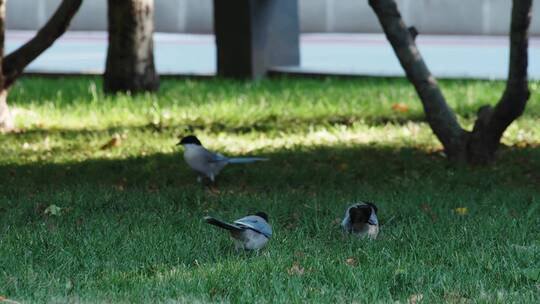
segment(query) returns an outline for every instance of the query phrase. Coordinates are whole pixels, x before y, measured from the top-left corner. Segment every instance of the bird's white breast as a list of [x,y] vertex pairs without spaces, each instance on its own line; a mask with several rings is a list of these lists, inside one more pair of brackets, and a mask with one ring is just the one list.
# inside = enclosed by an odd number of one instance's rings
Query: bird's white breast
[[203,171],[203,172],[207,170],[206,166],[207,166],[206,160],[205,160],[203,155],[206,152],[202,146],[193,144],[185,144],[184,147],[184,159],[187,164],[193,169],[199,171]]

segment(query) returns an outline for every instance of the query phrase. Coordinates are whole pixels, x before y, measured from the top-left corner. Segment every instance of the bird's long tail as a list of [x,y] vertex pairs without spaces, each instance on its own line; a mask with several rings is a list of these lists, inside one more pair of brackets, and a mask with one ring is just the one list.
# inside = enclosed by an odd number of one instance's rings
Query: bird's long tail
[[214,225],[221,228],[232,231],[240,231],[244,230],[244,229],[232,224],[227,223],[217,219],[209,216],[205,216],[204,219],[206,222],[212,225]]
[[247,157],[243,158],[230,158],[227,163],[236,164],[251,163],[259,161],[266,161],[270,160],[268,158],[256,157]]

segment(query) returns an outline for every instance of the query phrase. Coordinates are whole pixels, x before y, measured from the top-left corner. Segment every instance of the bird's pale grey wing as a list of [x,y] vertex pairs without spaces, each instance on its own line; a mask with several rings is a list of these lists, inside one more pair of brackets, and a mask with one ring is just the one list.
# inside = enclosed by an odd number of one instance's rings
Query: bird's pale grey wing
[[247,216],[243,218],[239,219],[234,222],[235,224],[239,224],[261,233],[267,237],[270,238],[272,235],[272,230],[270,225],[262,218],[258,216],[252,215],[251,216]]
[[228,161],[228,158],[223,155],[219,153],[214,153],[209,151],[205,149],[204,156],[205,160],[210,163],[224,162]]
[[343,230],[347,231],[351,231],[352,230],[352,226],[351,222],[350,215],[349,211],[351,208],[356,206],[356,204],[351,206],[350,206],[346,209],[344,217],[341,224]]

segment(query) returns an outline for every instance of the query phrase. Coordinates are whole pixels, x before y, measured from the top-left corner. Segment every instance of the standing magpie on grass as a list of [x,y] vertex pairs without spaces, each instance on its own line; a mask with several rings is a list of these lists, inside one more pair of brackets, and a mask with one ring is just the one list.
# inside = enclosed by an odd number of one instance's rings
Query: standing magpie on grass
[[258,250],[264,247],[271,237],[272,235],[272,229],[268,222],[268,215],[263,212],[257,212],[256,214],[247,216],[239,219],[235,221],[231,224],[209,216],[205,216],[204,220],[208,223],[229,231],[237,249],[254,250]]
[[203,147],[197,136],[189,135],[189,136],[183,137],[177,145],[182,145],[184,148],[184,159],[188,166],[199,174],[197,181],[201,182],[204,176],[207,178],[213,183],[216,177],[223,168],[228,164],[235,164],[250,163],[260,161],[267,161],[268,158],[255,157],[235,158],[230,158],[226,157],[221,154],[212,152]]
[[379,232],[379,223],[377,217],[377,212],[378,210],[374,203],[367,202],[360,202],[362,203],[355,204],[348,207],[341,225],[344,231],[357,236],[358,237],[364,237],[366,236],[371,239],[375,239]]

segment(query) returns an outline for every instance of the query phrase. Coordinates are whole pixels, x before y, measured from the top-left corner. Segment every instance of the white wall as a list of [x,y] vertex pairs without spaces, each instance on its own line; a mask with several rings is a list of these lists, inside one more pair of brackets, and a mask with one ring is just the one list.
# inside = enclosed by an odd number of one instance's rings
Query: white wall
[[[430,34],[508,34],[511,0],[397,0],[405,21],[410,25],[415,25],[421,33]],[[380,32],[380,27],[366,0],[299,0],[301,26],[302,32]],[[157,31],[166,32],[208,33],[212,31],[212,0],[155,0],[155,22]],[[38,29],[54,11],[60,0],[9,0],[7,4],[7,29]],[[84,0],[82,8],[73,21],[70,30],[106,30],[106,0]],[[535,5],[533,15],[532,33],[540,36],[540,5]]]

